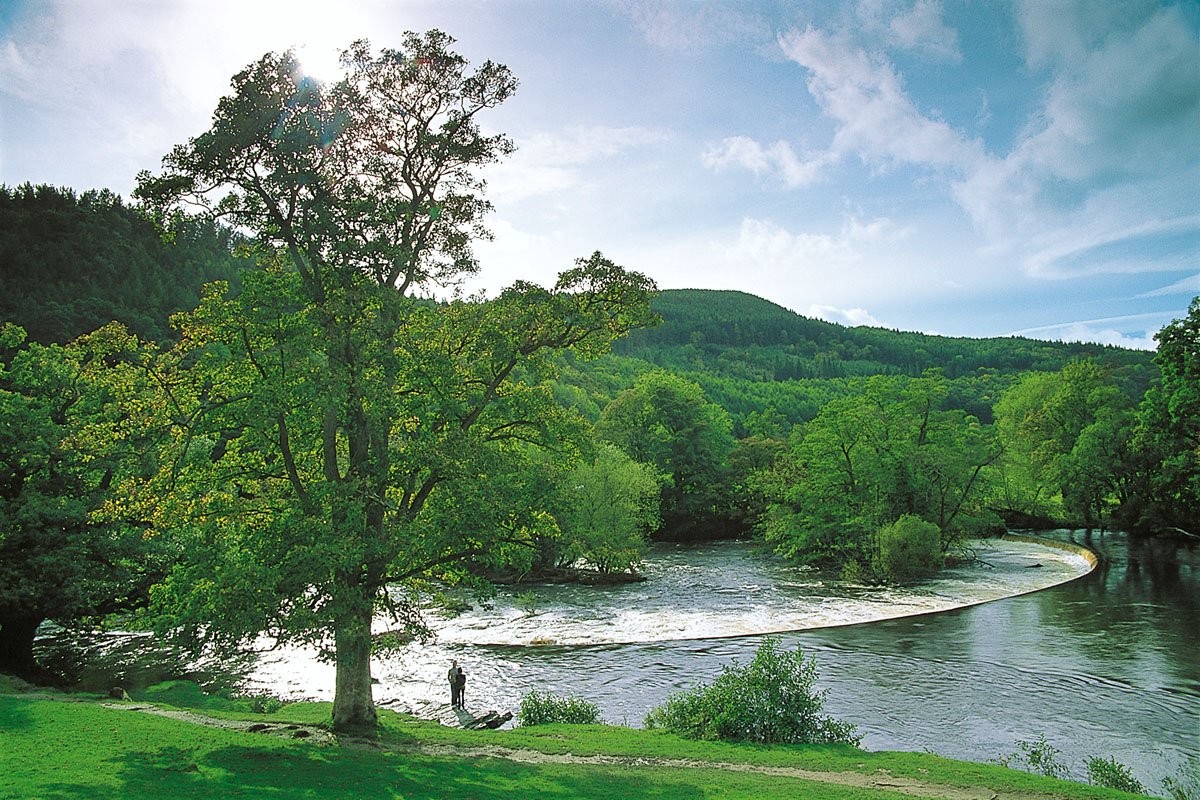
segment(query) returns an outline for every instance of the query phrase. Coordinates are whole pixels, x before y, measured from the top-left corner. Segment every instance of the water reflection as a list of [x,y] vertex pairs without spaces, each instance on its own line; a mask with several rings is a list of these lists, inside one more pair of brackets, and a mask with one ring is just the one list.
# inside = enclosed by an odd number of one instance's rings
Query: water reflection
[[[1083,542],[1106,554],[1106,563],[1085,578],[1032,594],[916,620],[899,620],[803,635],[798,640],[816,648],[830,686],[829,708],[857,721],[868,731],[866,744],[873,748],[930,749],[943,755],[982,760],[1017,751],[1014,743],[1044,734],[1076,777],[1082,778],[1084,758],[1110,755],[1129,765],[1148,788],[1158,790],[1162,777],[1173,776],[1187,757],[1200,757],[1200,664],[1196,657],[1196,632],[1200,627],[1196,550],[1161,542],[1131,544],[1127,557],[1125,536],[1110,534]],[[839,673],[853,663],[850,681]],[[860,714],[864,706],[880,712]]]

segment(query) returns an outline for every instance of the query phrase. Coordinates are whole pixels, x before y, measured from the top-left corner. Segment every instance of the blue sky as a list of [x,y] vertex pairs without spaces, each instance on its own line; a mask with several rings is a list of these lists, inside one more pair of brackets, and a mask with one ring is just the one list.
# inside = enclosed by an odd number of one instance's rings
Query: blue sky
[[655,278],[662,288],[742,289],[813,317],[962,336],[1025,335],[1153,348],[1152,335],[1200,294],[1200,5],[1194,2],[875,0],[852,2],[683,2],[524,0],[469,2],[185,0],[8,0],[0,5],[0,182],[110,188],[128,197],[138,169],[154,169],[171,146],[203,131],[232,74],[265,52],[294,46],[315,76],[332,75],[336,49],[358,38],[393,47],[404,30],[444,29],[469,60],[505,62],[522,82],[516,96],[484,123],[513,137],[520,149],[506,163],[487,169],[495,241],[479,246],[483,273],[468,289],[498,290],[517,278],[544,283],[594,249]]

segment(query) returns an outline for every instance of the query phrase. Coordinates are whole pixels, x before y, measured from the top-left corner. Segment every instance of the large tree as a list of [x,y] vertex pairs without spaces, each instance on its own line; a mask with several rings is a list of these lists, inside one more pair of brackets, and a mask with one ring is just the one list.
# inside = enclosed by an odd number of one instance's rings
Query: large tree
[[1120,510],[1119,522],[1136,530],[1150,532],[1181,532],[1200,537],[1200,368],[1200,296],[1192,300],[1187,315],[1166,325],[1156,336],[1159,343],[1155,360],[1161,371],[1161,380],[1149,389],[1138,411],[1130,464],[1133,484],[1128,503]]
[[605,408],[597,425],[597,432],[641,463],[653,465],[666,479],[662,494],[662,524],[659,535],[668,539],[716,538],[726,534],[725,508],[719,490],[724,459],[734,444],[729,416],[720,406],[707,401],[699,385],[667,372],[655,371],[641,375],[632,387],[622,392]]
[[967,536],[992,526],[997,520],[984,506],[990,470],[1000,451],[989,430],[963,412],[938,409],[948,390],[942,374],[932,370],[919,380],[879,375],[853,383],[854,394],[828,402],[815,419],[794,429],[787,450],[762,479],[769,506],[758,527],[780,554],[816,565],[858,568],[875,561],[880,547],[879,532],[909,514],[934,526],[943,552]]
[[109,486],[145,469],[138,449],[125,444],[146,444],[147,430],[128,431],[117,410],[116,393],[137,389],[138,374],[103,363],[115,336],[120,350],[129,346],[115,326],[94,333],[65,347],[26,343],[24,330],[8,323],[0,327],[0,670],[38,680],[55,678],[34,662],[33,643],[39,624],[48,619],[65,626],[145,604],[150,583],[158,573],[161,543],[144,541],[140,530],[117,521],[101,522],[92,515],[102,506]]
[[380,609],[398,610],[412,581],[461,573],[504,540],[519,540],[536,522],[536,510],[511,501],[493,478],[529,444],[570,450],[575,423],[531,377],[548,375],[548,353],[567,348],[592,356],[630,328],[649,322],[649,281],[595,254],[563,273],[553,290],[519,283],[492,301],[437,304],[413,297],[419,289],[454,283],[477,270],[471,242],[488,235],[481,220],[489,208],[476,170],[513,150],[507,137],[482,133],[477,117],[510,97],[517,84],[507,68],[487,61],[472,71],[444,33],[406,34],[401,48],[374,53],[361,41],[343,54],[344,78],[329,86],[304,78],[292,53],[268,54],[234,77],[232,94],[219,102],[210,130],[170,151],[160,176],[141,175],[137,194],[165,223],[186,208],[199,209],[253,232],[268,268],[248,275],[236,299],[213,290],[195,312],[182,320],[179,346],[147,365],[160,390],[142,407],[174,419],[176,434],[163,472],[125,494],[125,513],[139,513],[186,542],[191,553],[157,595],[177,628],[195,628],[210,640],[238,646],[260,635],[314,642],[337,664],[333,722],[336,730],[371,728],[375,721],[370,672],[373,618]]

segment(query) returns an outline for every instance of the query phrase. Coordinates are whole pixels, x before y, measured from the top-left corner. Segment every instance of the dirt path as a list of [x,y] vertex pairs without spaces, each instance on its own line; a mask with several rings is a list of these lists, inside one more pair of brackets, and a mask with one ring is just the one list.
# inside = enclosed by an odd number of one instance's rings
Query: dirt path
[[982,786],[959,787],[933,783],[893,775],[883,770],[870,774],[851,772],[828,772],[734,763],[628,756],[555,754],[493,746],[467,748],[454,746],[423,746],[401,750],[422,755],[474,758],[500,758],[520,763],[539,764],[555,764],[608,765],[689,769],[715,769],[801,779],[855,787],[884,789],[907,795],[945,800],[1058,800],[1058,795],[1024,792],[998,791]]
[[[552,754],[535,750],[515,749],[494,745],[475,747],[440,745],[403,746],[390,743],[385,746],[388,751],[438,757],[497,758],[525,764],[602,765],[680,769],[714,769],[800,779],[854,787],[882,789],[906,795],[944,800],[1062,800],[1061,796],[1051,794],[994,790],[984,786],[957,787],[893,775],[881,769],[874,773],[810,771],[796,768],[635,756]],[[270,721],[258,721],[219,718],[192,711],[165,709],[152,704],[131,702],[100,701],[43,693],[23,693],[9,696],[64,702],[82,702],[95,703],[111,709],[153,714],[196,724],[358,749],[377,750],[386,748],[370,738],[335,735],[323,727]]]

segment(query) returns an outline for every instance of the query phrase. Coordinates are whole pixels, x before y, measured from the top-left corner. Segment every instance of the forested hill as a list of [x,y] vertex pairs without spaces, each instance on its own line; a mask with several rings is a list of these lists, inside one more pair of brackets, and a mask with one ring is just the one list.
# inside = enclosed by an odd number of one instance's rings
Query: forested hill
[[1131,394],[1141,395],[1152,374],[1151,352],[1091,344],[1053,342],[1014,337],[980,339],[948,337],[868,327],[850,327],[805,317],[762,298],[739,291],[687,289],[661,291],[653,305],[664,321],[657,328],[638,331],[616,345],[616,353],[649,361],[672,370],[708,372],[731,378],[767,381],[864,376],[876,374],[898,374],[916,377],[930,367],[942,368],[949,379],[971,375],[981,369],[1003,373],[1026,371],[1055,371],[1075,359],[1092,358],[1119,376]]
[[143,338],[161,340],[170,336],[168,318],[177,311],[196,307],[203,284],[220,279],[237,285],[239,271],[248,267],[248,260],[235,258],[233,249],[240,239],[229,229],[196,220],[181,222],[173,243],[164,242],[153,224],[107,189],[76,194],[73,190],[27,184],[14,188],[0,186],[0,321],[20,324],[34,341],[62,343],[117,319]]

